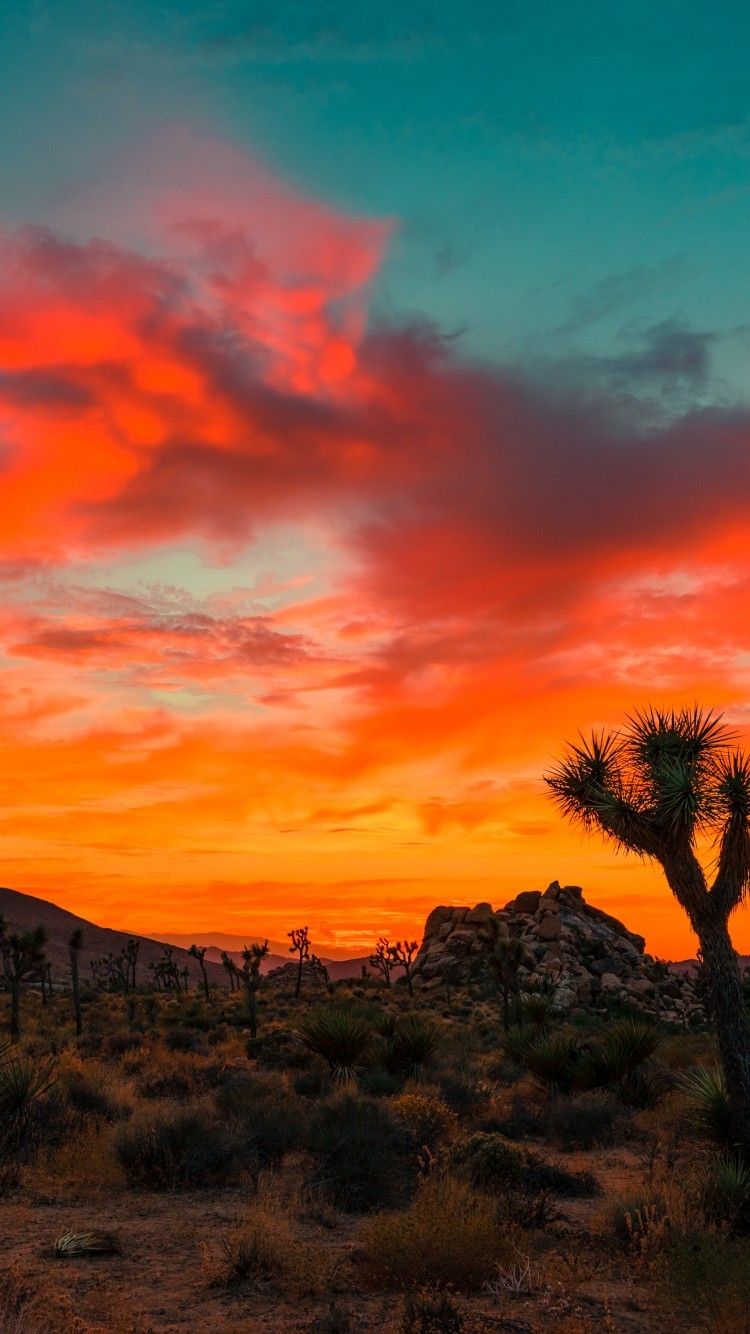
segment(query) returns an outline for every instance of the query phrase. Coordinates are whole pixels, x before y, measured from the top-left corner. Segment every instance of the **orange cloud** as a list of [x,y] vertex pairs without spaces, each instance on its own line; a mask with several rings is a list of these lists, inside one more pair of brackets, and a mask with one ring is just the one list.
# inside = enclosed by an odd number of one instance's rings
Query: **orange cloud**
[[[414,932],[436,899],[498,901],[555,877],[577,882],[633,922],[662,954],[689,954],[692,939],[653,869],[621,861],[563,828],[543,794],[540,775],[563,739],[645,701],[707,700],[747,725],[750,588],[744,563],[750,501],[750,419],[742,409],[706,408],[659,420],[601,389],[572,386],[568,370],[543,387],[517,370],[470,364],[433,329],[368,327],[368,290],[384,255],[392,224],[345,216],[300,194],[234,148],[174,130],[117,165],[114,181],[73,197],[50,227],[0,237],[0,459],[3,469],[0,535],[0,714],[3,853],[7,879],[101,919],[140,929],[284,931],[295,917],[311,921],[322,940],[363,946],[383,930]],[[736,939],[750,947],[750,928],[741,917]]]

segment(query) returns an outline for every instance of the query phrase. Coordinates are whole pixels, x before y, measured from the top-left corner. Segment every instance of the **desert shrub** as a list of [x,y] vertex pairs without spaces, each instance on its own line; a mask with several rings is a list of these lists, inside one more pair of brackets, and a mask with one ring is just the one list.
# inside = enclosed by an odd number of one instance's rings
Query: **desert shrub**
[[542,1033],[532,1040],[526,1048],[523,1058],[524,1067],[542,1084],[551,1092],[568,1092],[573,1086],[581,1053],[581,1045],[577,1038],[572,1035],[560,1032]]
[[244,1146],[261,1165],[279,1162],[286,1152],[301,1145],[304,1139],[305,1116],[307,1109],[298,1096],[291,1092],[280,1077],[269,1081],[268,1076],[250,1075],[239,1077],[217,1089],[214,1096],[217,1111],[235,1125]]
[[717,1065],[712,1068],[700,1067],[679,1078],[678,1085],[686,1095],[688,1103],[688,1120],[692,1127],[721,1147],[729,1148],[733,1141],[732,1115],[723,1073]]
[[560,1096],[552,1100],[546,1110],[545,1120],[547,1136],[553,1144],[564,1150],[580,1149],[585,1150],[608,1145],[624,1140],[630,1132],[631,1115],[612,1094],[602,1091],[594,1091],[583,1094]]
[[191,1099],[203,1092],[208,1086],[205,1067],[194,1058],[182,1053],[176,1053],[166,1057],[157,1058],[158,1062],[146,1068],[136,1081],[136,1090],[142,1098],[162,1100],[166,1099],[183,1100]]
[[455,1112],[439,1099],[420,1093],[405,1092],[391,1102],[392,1110],[408,1132],[416,1148],[426,1147],[433,1151],[443,1142],[454,1137],[458,1127],[458,1118]]
[[355,1078],[364,1061],[372,1040],[372,1029],[362,1014],[350,1007],[342,1005],[328,1005],[316,1011],[299,1023],[295,1031],[299,1040],[309,1051],[325,1060],[336,1082],[346,1083]]
[[[0,1164],[6,1164],[13,1155],[23,1150],[33,1141],[45,1140],[45,1128],[52,1138],[57,1131],[53,1119],[49,1119],[45,1127],[44,1104],[49,1103],[50,1093],[58,1077],[55,1060],[24,1055],[11,1057],[3,1056],[0,1065]],[[63,1131],[64,1117],[59,1117],[59,1130]]]
[[513,1140],[522,1140],[546,1134],[548,1109],[540,1109],[537,1103],[519,1094],[515,1094],[510,1100],[508,1106],[500,1111],[493,1105],[488,1108],[487,1114],[479,1117],[475,1122],[477,1129],[498,1132]]
[[719,1159],[710,1165],[704,1186],[703,1203],[707,1217],[732,1233],[745,1233],[750,1227],[750,1169],[737,1156],[729,1156]]
[[698,1313],[702,1318],[699,1327],[716,1334],[739,1334],[747,1330],[747,1314],[750,1309],[750,1245],[746,1240],[729,1241],[714,1232],[698,1229],[685,1233],[681,1232],[668,1235],[654,1272],[667,1317],[674,1328],[681,1317],[692,1327]]
[[[319,1064],[315,1063],[308,1069],[297,1072],[293,1077],[292,1085],[296,1093],[303,1097],[310,1099],[319,1098],[327,1095],[333,1090],[333,1083],[329,1070]],[[363,1071],[360,1077],[360,1084],[366,1091],[370,1091],[366,1086],[366,1076],[371,1072]]]
[[205,1033],[191,1027],[174,1027],[166,1031],[163,1039],[165,1047],[172,1052],[205,1053],[207,1048]]
[[474,1072],[450,1071],[441,1074],[439,1081],[440,1094],[444,1102],[461,1117],[466,1116],[479,1106],[485,1099],[486,1095],[480,1081]]
[[509,1258],[512,1251],[511,1234],[499,1228],[494,1204],[488,1197],[476,1193],[468,1184],[448,1175],[438,1174],[422,1182],[414,1199],[406,1211],[381,1213],[366,1225],[362,1232],[363,1265],[366,1276],[374,1285],[394,1288],[429,1285],[451,1286],[458,1290],[476,1291],[491,1277],[496,1263]]
[[286,1211],[266,1197],[251,1201],[242,1218],[224,1232],[220,1239],[220,1252],[218,1258],[207,1258],[206,1266],[208,1282],[212,1285],[259,1284],[282,1280],[288,1275],[295,1256],[296,1240]]
[[80,1067],[73,1067],[64,1074],[61,1083],[61,1089],[70,1107],[83,1116],[89,1115],[93,1117],[112,1122],[125,1119],[131,1114],[132,1105],[116,1082],[107,1076],[103,1067],[90,1070]]
[[400,1322],[400,1334],[463,1334],[464,1322],[455,1300],[451,1294],[441,1287],[429,1287],[411,1288],[404,1294]]
[[507,1192],[510,1188],[520,1188],[522,1184],[524,1161],[523,1154],[500,1135],[478,1132],[451,1147],[447,1157],[447,1162],[451,1169],[465,1177],[473,1187],[491,1194]]
[[222,1177],[242,1155],[242,1142],[230,1127],[221,1124],[202,1106],[175,1109],[164,1107],[140,1110],[131,1120],[117,1127],[114,1143],[116,1156],[123,1169],[128,1186],[159,1190],[174,1190],[179,1188],[204,1186]]
[[397,1181],[407,1170],[402,1156],[407,1146],[403,1130],[387,1104],[380,1100],[343,1091],[312,1108],[307,1129],[307,1146],[317,1159],[316,1182],[328,1190],[337,1204],[347,1210],[367,1210],[390,1201]]

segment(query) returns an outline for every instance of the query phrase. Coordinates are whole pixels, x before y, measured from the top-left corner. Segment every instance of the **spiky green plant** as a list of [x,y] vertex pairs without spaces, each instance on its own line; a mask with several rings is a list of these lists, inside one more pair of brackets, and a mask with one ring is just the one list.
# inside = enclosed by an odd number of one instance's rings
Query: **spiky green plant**
[[439,1034],[434,1024],[417,1015],[410,1015],[397,1023],[392,1034],[384,1043],[383,1063],[388,1071],[418,1080],[425,1076],[427,1066],[438,1050],[440,1043]]
[[574,1036],[559,1032],[541,1033],[527,1046],[523,1060],[526,1067],[533,1076],[553,1093],[569,1091],[573,1084],[581,1052],[581,1044]]
[[315,1012],[298,1024],[295,1030],[296,1035],[306,1048],[326,1061],[336,1081],[343,1084],[355,1078],[364,1061],[372,1040],[372,1030],[366,1019],[360,1014],[346,1006],[328,1006]]
[[530,1024],[537,1029],[545,1028],[554,1019],[556,1011],[554,996],[549,994],[534,991],[521,995],[520,1008],[522,1020]]
[[586,1088],[603,1088],[617,1086],[623,1089],[627,1082],[633,1079],[641,1066],[655,1054],[661,1040],[658,1029],[650,1021],[632,1017],[625,1017],[614,1021],[605,1029],[600,1038],[586,1053],[582,1060],[579,1072],[579,1082]]
[[0,1118],[7,1121],[18,1120],[26,1116],[32,1104],[49,1090],[57,1079],[56,1064],[53,1059],[41,1060],[25,1056],[5,1060],[0,1067]]
[[121,1245],[115,1234],[105,1231],[92,1230],[83,1232],[69,1232],[59,1237],[55,1243],[54,1254],[56,1258],[78,1258],[86,1256],[113,1255],[121,1255]]
[[503,1049],[507,1058],[519,1065],[523,1065],[526,1052],[529,1046],[539,1035],[536,1029],[530,1024],[511,1024],[503,1036]]
[[737,1155],[731,1155],[716,1160],[709,1169],[704,1188],[703,1204],[708,1218],[733,1232],[745,1231],[750,1223],[750,1170]]
[[[750,890],[750,758],[734,748],[734,737],[716,713],[697,708],[664,711],[652,708],[630,715],[622,731],[594,734],[573,745],[545,779],[562,814],[588,830],[597,830],[617,848],[659,861],[670,887],[699,938],[731,1113],[733,1140],[750,1159],[750,1021],[743,1004],[741,975],[728,931],[728,919]],[[699,858],[698,848],[705,840],[713,841],[715,867],[710,878]]]
[[711,1068],[701,1067],[682,1076],[678,1081],[678,1086],[687,1094],[689,1119],[694,1128],[722,1147],[730,1147],[733,1138],[732,1113],[723,1073],[717,1065]]

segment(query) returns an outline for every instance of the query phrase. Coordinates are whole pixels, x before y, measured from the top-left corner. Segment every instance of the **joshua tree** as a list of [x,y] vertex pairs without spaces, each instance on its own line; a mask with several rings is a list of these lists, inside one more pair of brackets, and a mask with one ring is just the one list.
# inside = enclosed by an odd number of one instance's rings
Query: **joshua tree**
[[136,970],[137,962],[140,946],[140,941],[135,938],[130,938],[123,950],[123,954],[125,966],[126,986],[126,993],[129,989],[136,990]]
[[397,941],[395,945],[389,947],[391,966],[403,966],[404,974],[409,995],[413,997],[412,968],[412,962],[419,948],[418,941]]
[[390,947],[388,939],[381,935],[376,945],[374,952],[370,957],[369,961],[374,970],[382,976],[384,982],[387,987],[391,987],[391,978],[390,978],[392,963],[390,955]]
[[301,989],[304,964],[309,959],[311,945],[308,926],[304,926],[287,933],[292,942],[289,948],[289,953],[298,953],[298,963],[295,990],[295,998],[299,1000]]
[[70,961],[71,981],[76,1027],[76,1035],[80,1036],[82,1032],[82,1018],[79,981],[79,956],[83,941],[83,932],[81,928],[77,928],[71,934],[68,944]]
[[[743,1005],[741,975],[728,930],[728,918],[750,889],[750,758],[732,747],[734,739],[718,714],[698,709],[660,712],[651,708],[628,719],[622,731],[592,735],[572,746],[546,779],[561,812],[587,829],[596,829],[619,848],[659,862],[669,885],[699,938],[731,1111],[734,1142],[750,1157],[750,1022]],[[715,865],[711,881],[698,856],[698,840],[713,839]]]
[[20,995],[22,982],[32,974],[38,973],[40,966],[44,961],[44,949],[46,942],[46,930],[41,926],[29,931],[8,933],[4,918],[0,914],[0,953],[2,957],[4,973],[11,999],[10,1028],[11,1040],[16,1041],[20,1036]]
[[234,961],[226,950],[221,950],[221,962],[228,975],[230,983],[230,991],[233,992],[236,985],[239,986],[237,974],[237,967]]
[[514,997],[515,1017],[519,1021],[520,993],[519,970],[529,959],[527,948],[518,937],[498,937],[495,941],[492,953],[488,957],[488,967],[503,1000],[503,1025],[506,1033],[510,1023],[509,1006],[510,997]]
[[209,1001],[209,986],[205,963],[206,947],[192,944],[189,949],[189,954],[198,961],[201,972],[204,991],[206,1001]]
[[248,1008],[251,1036],[252,1040],[257,1037],[257,994],[260,982],[260,969],[263,959],[268,955],[269,947],[267,939],[262,945],[257,942],[248,947],[244,947],[242,953],[244,961],[242,971],[243,980],[247,991]]

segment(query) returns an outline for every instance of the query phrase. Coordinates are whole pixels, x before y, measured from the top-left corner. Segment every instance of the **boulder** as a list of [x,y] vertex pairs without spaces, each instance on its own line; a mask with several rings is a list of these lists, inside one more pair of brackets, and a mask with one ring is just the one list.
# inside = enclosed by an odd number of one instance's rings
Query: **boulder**
[[505,906],[505,912],[531,914],[535,913],[538,907],[541,896],[541,891],[524,891],[519,894]]

